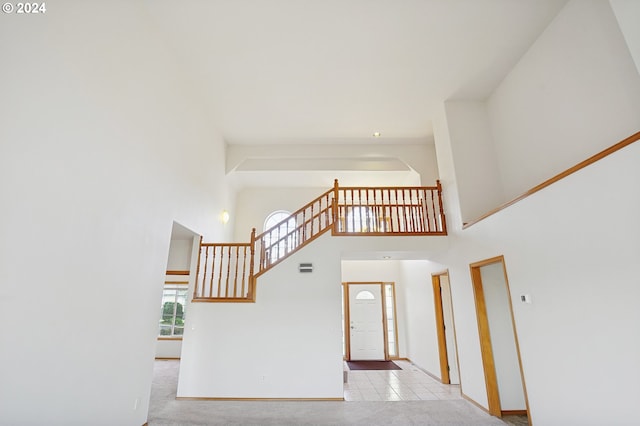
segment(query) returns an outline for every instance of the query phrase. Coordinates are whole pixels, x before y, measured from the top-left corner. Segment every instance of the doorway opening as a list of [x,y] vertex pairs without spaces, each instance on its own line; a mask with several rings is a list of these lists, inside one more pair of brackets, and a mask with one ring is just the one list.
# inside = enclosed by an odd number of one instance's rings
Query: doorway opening
[[432,274],[432,281],[434,296],[434,308],[436,319],[441,377],[442,384],[460,384],[459,367],[457,352],[457,345],[450,284],[448,271]]
[[526,421],[530,424],[529,407],[511,299],[511,295],[503,255],[471,264],[470,268],[475,301],[482,360],[485,378],[489,413],[497,417],[518,415],[527,417]]
[[347,361],[364,360],[389,360],[398,358],[397,320],[396,316],[395,285],[391,282],[348,282],[343,284],[343,356]]
[[172,227],[162,298],[158,311],[159,324],[155,355],[155,359],[180,359],[186,318],[189,313],[190,295],[192,291],[191,282],[195,279],[192,273],[195,269],[194,261],[197,261],[197,256],[199,244],[199,235],[174,221]]

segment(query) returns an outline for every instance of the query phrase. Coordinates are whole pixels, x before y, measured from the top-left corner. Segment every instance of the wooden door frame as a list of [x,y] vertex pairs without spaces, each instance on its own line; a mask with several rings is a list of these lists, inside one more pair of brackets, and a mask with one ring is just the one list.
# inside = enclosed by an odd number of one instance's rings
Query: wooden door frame
[[[442,381],[443,384],[450,384],[450,367],[448,358],[449,350],[447,346],[444,316],[444,308],[442,296],[441,276],[447,276],[449,284],[449,298],[451,314],[451,322],[455,353],[455,360],[458,373],[458,379],[460,382],[460,386],[462,386],[458,353],[457,337],[455,323],[455,316],[453,307],[451,291],[451,283],[448,269],[447,270],[431,274],[434,294],[434,309],[436,317],[436,326],[438,337],[439,357]],[[446,383],[444,380],[446,370]]]
[[[350,314],[349,285],[379,285],[381,298],[383,339],[384,351],[384,360],[390,360],[388,352],[388,334],[386,326],[387,322],[386,303],[386,299],[384,289],[386,282],[378,281],[380,282],[343,282],[344,306],[344,324],[345,354],[345,358],[347,361],[351,360],[350,339]],[[397,315],[395,303],[395,287],[394,283],[389,283],[393,285],[394,297],[394,331],[396,334],[396,346],[397,344]]]
[[444,384],[450,384],[450,379],[447,347],[446,340],[443,308],[441,291],[442,291],[440,279],[441,276],[447,274],[446,273],[435,273],[431,275],[433,289],[435,314],[436,320],[436,328],[438,341],[439,363],[440,361],[441,382]]
[[530,425],[531,423],[531,418],[525,379],[523,371],[518,338],[514,317],[510,288],[503,254],[502,255],[469,264],[474,295],[480,342],[481,354],[486,386],[489,413],[500,418],[504,413],[501,408],[497,378],[490,333],[486,305],[480,268],[489,265],[497,263],[501,263],[507,292],[508,304],[511,319],[516,351],[522,384],[526,408],[526,413]]

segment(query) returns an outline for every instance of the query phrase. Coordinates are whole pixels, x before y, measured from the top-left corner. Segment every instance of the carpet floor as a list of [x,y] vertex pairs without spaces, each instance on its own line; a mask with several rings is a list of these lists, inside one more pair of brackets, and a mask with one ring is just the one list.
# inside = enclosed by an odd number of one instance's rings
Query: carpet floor
[[176,400],[176,395],[179,361],[156,361],[155,365],[148,418],[148,426],[249,425],[366,425],[370,426],[387,425],[422,425],[477,426],[506,425],[501,420],[489,415],[465,400],[370,402],[361,401],[351,402],[318,402],[302,401],[298,402],[276,401],[208,401]]

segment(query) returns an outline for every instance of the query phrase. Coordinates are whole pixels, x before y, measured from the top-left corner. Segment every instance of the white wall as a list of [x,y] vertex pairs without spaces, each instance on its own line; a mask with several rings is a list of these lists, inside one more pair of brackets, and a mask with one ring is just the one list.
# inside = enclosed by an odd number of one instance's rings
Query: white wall
[[235,231],[235,242],[250,242],[251,228],[256,227],[256,233],[259,234],[264,230],[264,223],[268,215],[277,210],[282,210],[293,212],[297,210],[324,193],[332,187],[325,188],[246,188],[239,191],[236,196],[236,203],[234,223]]
[[[636,361],[640,356],[640,312],[634,304],[640,293],[635,265],[640,254],[640,225],[636,219],[640,213],[640,199],[636,184],[640,179],[640,144],[636,143],[490,217],[462,232],[456,182],[456,168],[451,150],[449,121],[444,108],[433,126],[450,233],[451,250],[431,258],[449,269],[454,307],[463,393],[483,406],[487,405],[469,264],[501,254],[505,256],[533,424],[555,425],[560,424],[627,424],[634,415],[635,402],[640,398],[640,369]],[[566,6],[489,100],[489,112],[504,183],[511,183],[506,195],[515,195],[640,130],[639,79],[607,1],[573,1]],[[532,294],[532,305],[520,303],[519,294]]]
[[566,5],[495,91],[488,100],[488,109],[506,201],[637,131],[640,127],[640,78],[608,1],[595,0],[573,0]]
[[70,424],[140,425],[146,422],[161,292],[173,220],[215,239],[223,237],[221,228],[210,217],[225,205],[223,142],[214,129],[209,128],[198,100],[163,47],[145,25],[136,5],[118,1],[97,9],[95,4],[59,1],[40,16],[1,15],[0,20],[0,50],[3,60],[0,70],[0,197],[3,201],[0,217],[0,311],[15,324],[5,329],[0,354],[1,399],[0,424]]
[[[371,262],[341,261],[359,251],[366,250],[428,249],[434,252],[442,251],[447,243],[446,237],[334,237],[326,233],[257,279],[256,303],[190,303],[185,327],[178,392],[179,397],[282,398],[342,398],[342,299],[341,284],[344,280],[400,282],[397,267],[381,261]],[[312,262],[315,268],[313,274],[300,274],[297,269],[300,262]],[[399,339],[401,357],[404,352],[403,343],[406,339],[399,316]],[[398,314],[402,315],[403,296],[401,289],[398,298]],[[343,273],[341,264],[346,266]]]
[[[638,193],[640,145],[636,143],[493,216],[469,228],[460,235],[455,249],[436,259],[450,268],[461,368],[462,389],[465,394],[486,407],[484,384],[478,344],[477,330],[468,264],[504,253],[507,267],[533,424],[623,425],[634,415],[635,403],[640,397],[640,368],[636,362],[640,355],[640,313],[635,302],[640,296],[640,290],[635,265],[640,252],[640,225],[636,219],[640,212],[640,197]],[[530,305],[519,303],[520,294],[530,294],[534,302]]]
[[162,359],[176,359],[180,358],[181,354],[182,346],[182,340],[158,340],[156,346],[155,354],[155,358]]
[[434,305],[433,289],[431,277],[431,273],[439,269],[439,265],[424,260],[406,260],[401,262],[401,273],[403,285],[401,289],[405,304],[405,319],[407,326],[407,357],[415,364],[424,370],[441,379],[439,358],[437,332]]
[[[177,397],[289,398],[343,398],[340,252],[337,240],[326,234],[290,257],[258,279],[256,303],[190,303],[188,308]],[[302,274],[296,270],[300,262],[313,262],[314,273]]]
[[192,258],[193,239],[175,239],[171,238],[166,270],[174,271],[178,270],[185,271],[189,271]]
[[611,5],[632,57],[636,65],[637,70],[640,74],[640,27],[636,24],[640,18],[640,3],[636,0],[610,0]]
[[504,202],[503,185],[501,181],[497,159],[487,111],[486,103],[482,101],[446,101],[445,106],[450,134],[451,148],[456,166],[456,178],[459,192],[461,213],[463,222],[470,222]]
[[[247,159],[261,159],[270,160],[281,158],[305,159],[309,158],[324,159],[323,163],[331,162],[333,158],[339,166],[335,170],[343,170],[344,164],[338,160],[352,159],[397,158],[419,173],[422,184],[427,186],[434,185],[438,178],[438,174],[434,142],[430,140],[390,141],[393,143],[371,143],[370,139],[366,143],[354,144],[347,139],[344,144],[334,140],[334,144],[305,144],[229,145],[227,152],[227,172],[231,172]],[[327,184],[331,186],[335,177],[329,174]]]

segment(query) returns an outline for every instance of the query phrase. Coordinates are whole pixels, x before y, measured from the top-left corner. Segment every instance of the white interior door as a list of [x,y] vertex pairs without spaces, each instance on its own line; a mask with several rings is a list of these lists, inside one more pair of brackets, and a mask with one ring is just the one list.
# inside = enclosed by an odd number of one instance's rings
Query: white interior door
[[351,360],[385,360],[384,343],[383,318],[382,289],[381,284],[349,284],[350,353]]

